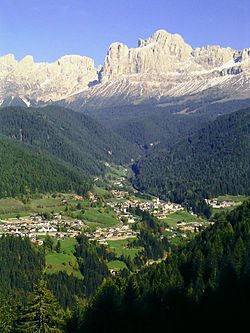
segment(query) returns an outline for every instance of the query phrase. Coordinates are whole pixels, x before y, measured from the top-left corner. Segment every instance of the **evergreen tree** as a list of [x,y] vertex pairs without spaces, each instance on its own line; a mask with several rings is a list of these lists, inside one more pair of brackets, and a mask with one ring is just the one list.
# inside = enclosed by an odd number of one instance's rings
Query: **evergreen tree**
[[34,295],[30,303],[24,309],[23,313],[21,317],[21,323],[19,326],[18,332],[35,333],[33,332],[42,333],[58,333],[62,332],[60,328],[62,324],[62,311],[59,306],[51,292],[47,289],[45,280],[41,279],[38,284],[34,286]]
[[53,247],[53,241],[52,237],[47,234],[46,235],[46,236],[43,244],[45,248],[49,249],[48,250],[52,251]]
[[59,239],[56,245],[55,249],[57,253],[61,253],[61,243]]

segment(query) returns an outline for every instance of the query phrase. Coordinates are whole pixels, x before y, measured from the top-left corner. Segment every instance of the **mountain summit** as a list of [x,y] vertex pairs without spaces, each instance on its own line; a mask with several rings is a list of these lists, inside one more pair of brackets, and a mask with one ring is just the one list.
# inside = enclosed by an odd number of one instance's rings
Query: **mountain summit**
[[1,74],[0,81],[0,101],[5,101],[11,97],[20,97],[28,106],[33,105],[37,105],[40,101],[41,103],[59,100],[79,91],[87,87],[90,82],[98,78],[97,71],[94,66],[94,61],[90,58],[77,55],[67,55],[62,57],[53,63],[35,63],[32,56],[29,55],[25,56],[19,63],[15,58],[13,54],[9,54],[0,58],[0,70]]
[[230,48],[222,48],[218,46],[209,46],[201,48],[192,49],[192,47],[186,43],[180,35],[176,34],[171,34],[163,30],[158,30],[151,37],[145,40],[139,39],[137,48],[128,49],[128,47],[120,43],[114,43],[110,46],[102,71],[101,76],[103,80],[112,79],[118,79],[125,75],[130,76],[134,74],[147,75],[149,80],[151,78],[157,79],[158,75],[170,75],[175,76],[183,74],[186,75],[205,75],[213,73],[214,76],[222,76],[228,74],[237,74],[243,71],[247,64],[244,62],[250,54],[250,49],[240,51],[236,51]]
[[90,58],[78,56],[65,56],[54,63],[34,63],[32,56],[27,56],[18,63],[12,54],[0,58],[1,79],[0,84],[0,98],[2,102],[8,98],[19,97],[28,104],[35,105],[39,103],[63,100],[62,104],[78,109],[85,106],[90,107],[137,103],[153,98],[157,100],[163,97],[176,97],[198,93],[207,89],[220,89],[229,98],[247,98],[249,94],[249,84],[250,68],[249,64],[250,48],[242,50],[234,50],[229,47],[225,48],[218,46],[208,46],[194,49],[184,41],[180,35],[168,33],[164,30],[159,30],[146,40],[139,39],[137,48],[129,48],[124,44],[116,42],[111,44],[104,62],[104,65],[97,69],[94,66],[94,61]]

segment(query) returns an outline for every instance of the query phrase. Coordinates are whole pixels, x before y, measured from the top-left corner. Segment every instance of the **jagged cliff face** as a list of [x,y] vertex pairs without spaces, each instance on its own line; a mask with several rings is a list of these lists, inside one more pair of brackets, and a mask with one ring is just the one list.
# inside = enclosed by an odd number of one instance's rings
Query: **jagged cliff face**
[[[60,103],[78,110],[86,106],[90,107],[137,103],[150,99],[159,99],[166,96],[175,97],[193,94],[209,89],[220,91],[229,98],[249,98],[250,80],[250,67],[249,63],[250,55],[250,48],[237,51],[230,48],[222,48],[218,46],[210,46],[192,49],[178,33],[173,35],[163,30],[159,30],[146,40],[139,39],[137,48],[129,48],[121,43],[113,43],[109,49],[103,66],[97,70],[92,59],[78,56],[67,56],[63,57],[53,64],[35,64],[30,56],[25,57],[19,64],[11,54],[0,59],[0,67],[2,78],[0,85],[1,98],[13,96],[18,96],[23,99],[32,99],[36,101],[56,101],[64,99]],[[93,85],[94,81],[99,84]]]
[[125,78],[136,81],[142,80],[145,78],[149,81],[161,81],[161,79],[172,81],[171,77],[178,81],[178,77],[182,77],[183,81],[188,75],[197,76],[217,77],[229,74],[238,74],[245,70],[249,69],[250,48],[242,51],[236,51],[230,48],[222,48],[218,46],[210,46],[192,49],[190,45],[186,44],[180,35],[176,34],[172,35],[163,30],[155,32],[150,38],[143,40],[139,39],[138,48],[128,49],[127,46],[120,43],[113,43],[110,47],[102,69],[100,73],[100,77],[102,82],[110,80],[117,80]]
[[0,100],[8,100],[19,97],[28,104],[31,103],[54,101],[62,99],[87,87],[90,82],[98,79],[97,71],[94,67],[94,61],[89,58],[75,55],[65,56],[53,63],[34,63],[32,56],[27,56],[19,62],[15,60],[14,55],[10,54],[0,58]]
[[146,40],[139,39],[137,48],[129,48],[121,43],[113,43],[109,49],[103,66],[99,72],[99,84],[78,95],[69,98],[64,101],[67,105],[78,110],[87,107],[106,106],[145,102],[153,99],[159,100],[165,97],[177,97],[196,94],[206,90],[221,97],[229,99],[240,99],[249,98],[250,82],[250,66],[249,62],[250,56],[250,48],[237,51],[230,48],[222,48],[218,46],[210,46],[192,49],[178,33],[173,35],[163,30],[159,30]]
[[139,39],[138,48],[127,49],[129,48],[127,46],[120,43],[114,43],[110,46],[101,74],[101,80],[118,79],[122,76],[126,75],[126,76],[146,74],[153,78],[156,75],[170,72],[172,67],[181,68],[183,64],[190,56],[192,49],[189,45],[184,42],[181,36],[177,35],[171,35],[164,31],[158,31],[151,37],[145,40]]

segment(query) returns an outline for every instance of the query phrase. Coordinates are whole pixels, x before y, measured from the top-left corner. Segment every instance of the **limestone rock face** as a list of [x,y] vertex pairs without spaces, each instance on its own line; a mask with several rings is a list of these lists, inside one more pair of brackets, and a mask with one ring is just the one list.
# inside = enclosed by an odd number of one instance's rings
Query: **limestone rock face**
[[181,36],[177,34],[172,35],[163,30],[160,30],[156,32],[149,38],[145,40],[139,39],[138,44],[138,48],[134,48],[128,49],[128,47],[120,43],[114,43],[110,46],[101,74],[101,80],[104,81],[111,79],[117,79],[122,75],[147,74],[154,76],[164,73],[168,73],[173,67],[177,70],[182,70],[185,65],[184,62],[191,60],[192,47],[185,43]]
[[[193,94],[212,88],[225,89],[228,95],[241,98],[249,97],[250,82],[249,78],[250,74],[250,68],[249,64],[250,54],[250,49],[238,50],[234,50],[230,47],[222,48],[219,46],[208,46],[194,49],[184,41],[180,35],[176,34],[171,34],[163,30],[159,30],[146,40],[139,39],[137,48],[129,48],[125,45],[121,43],[112,43],[109,49],[103,66],[99,72],[100,85],[78,95],[84,105],[93,103],[95,105],[101,102],[108,106],[110,101],[118,103],[139,103],[148,99],[159,99],[165,96],[174,97]],[[70,100],[72,102],[74,106],[74,101]]]
[[35,63],[32,56],[27,56],[18,63],[12,54],[0,58],[0,105],[4,103],[17,103],[20,97],[27,105],[36,105],[40,103],[47,103],[61,100],[61,104],[78,110],[86,107],[93,107],[140,103],[151,99],[158,100],[167,97],[176,97],[195,94],[207,90],[221,91],[229,98],[249,98],[250,84],[250,47],[243,50],[234,50],[230,47],[224,48],[217,46],[208,46],[194,49],[184,41],[180,35],[172,34],[160,29],[147,39],[138,39],[138,48],[129,48],[124,44],[117,42],[111,44],[103,65],[95,69],[93,60],[84,56],[71,55],[65,56],[53,63]]
[[192,52],[193,60],[198,64],[208,69],[211,68],[218,67],[231,60],[235,51],[232,49],[228,47],[229,48],[221,48],[218,46],[208,46],[200,48],[195,48]]
[[173,35],[163,30],[158,30],[151,37],[145,40],[139,39],[138,44],[138,48],[134,48],[128,49],[128,47],[120,43],[113,43],[109,49],[102,69],[99,74],[101,81],[114,80],[128,78],[133,81],[140,81],[146,78],[149,81],[159,80],[163,76],[178,74],[180,75],[209,74],[212,70],[215,76],[229,74],[237,74],[241,72],[241,69],[234,69],[227,71],[223,71],[224,67],[242,66],[238,62],[246,61],[249,57],[249,48],[242,51],[235,51],[229,47],[225,48],[218,46],[208,46],[194,49],[184,41],[180,35],[176,34]]
[[97,70],[94,66],[94,61],[89,58],[76,55],[64,56],[55,62],[53,63],[35,63],[32,56],[28,55],[19,62],[15,60],[14,55],[10,54],[0,58],[0,100],[3,100],[12,96],[18,96],[28,103],[39,103],[39,101],[45,102],[59,100],[73,93],[81,91],[87,87],[90,82],[98,79]]

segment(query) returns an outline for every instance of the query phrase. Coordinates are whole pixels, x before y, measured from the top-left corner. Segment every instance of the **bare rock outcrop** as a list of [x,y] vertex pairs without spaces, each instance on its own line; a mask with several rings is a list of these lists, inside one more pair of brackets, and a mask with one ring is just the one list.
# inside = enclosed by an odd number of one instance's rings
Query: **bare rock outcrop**
[[10,54],[0,58],[0,100],[3,100],[11,96],[18,96],[29,104],[29,101],[34,101],[35,103],[41,101],[45,102],[58,100],[64,98],[69,95],[83,90],[87,88],[90,82],[98,79],[97,70],[94,66],[94,61],[89,58],[76,55],[64,56],[55,62],[53,63],[35,63],[32,56],[28,55],[19,62],[15,60],[14,55]]
[[233,98],[248,98],[250,86],[250,47],[243,50],[234,50],[229,47],[223,48],[219,46],[208,46],[194,49],[177,34],[171,34],[163,30],[158,30],[150,37],[146,39],[138,39],[138,48],[129,48],[124,44],[117,42],[111,44],[103,65],[95,69],[93,60],[89,58],[75,55],[65,56],[53,63],[35,63],[32,56],[27,56],[19,62],[10,54],[0,58],[0,104],[18,101],[17,96],[28,105],[52,102],[61,100],[68,106],[77,105],[77,109],[87,106],[98,106],[137,103],[150,99],[160,100],[163,96],[175,97],[194,94],[210,88],[225,90],[227,95]]
[[[198,75],[206,74],[207,75],[214,71],[214,76],[218,76],[223,69],[241,65],[236,62],[245,62],[249,57],[249,48],[242,51],[235,51],[229,47],[225,48],[218,46],[208,46],[194,49],[184,41],[180,35],[176,34],[171,34],[163,30],[158,30],[151,37],[145,40],[139,39],[138,44],[138,48],[129,48],[125,45],[121,43],[112,43],[109,49],[102,69],[100,73],[100,77],[101,81],[122,79],[130,77],[131,81],[140,81],[146,78],[148,81],[161,80],[161,77],[175,74],[184,76],[197,74]],[[237,69],[221,72],[222,76],[226,72],[229,74],[236,74],[241,72]]]
[[[129,103],[131,99],[135,102],[150,98],[154,98],[158,99],[164,96],[181,96],[187,94],[193,94],[217,86],[226,87],[227,91],[230,90],[230,80],[234,90],[237,84],[242,85],[242,90],[244,97],[249,87],[249,78],[250,74],[249,69],[250,49],[238,50],[234,50],[229,47],[223,48],[219,46],[208,46],[194,49],[184,41],[180,35],[176,34],[171,34],[163,30],[158,30],[149,39],[139,39],[137,48],[129,48],[125,45],[121,43],[112,43],[109,49],[103,66],[99,73],[101,85],[98,89],[95,89],[95,94],[101,93],[103,86],[103,92],[110,97],[118,94],[121,86],[124,86],[123,99],[125,91]],[[88,91],[88,95],[93,99],[94,90]],[[81,94],[86,102],[85,93]],[[107,82],[110,82],[108,90],[107,86]],[[127,82],[126,88],[123,82]],[[97,99],[100,100],[100,94]],[[119,88],[115,89],[114,85]]]
[[160,30],[156,32],[149,38],[145,40],[139,39],[138,44],[138,48],[129,48],[121,43],[112,43],[107,54],[101,74],[101,81],[106,81],[112,79],[119,79],[121,75],[128,76],[138,74],[140,75],[147,74],[153,77],[159,74],[167,74],[173,67],[177,70],[181,70],[186,65],[182,62],[187,62],[191,57],[192,47],[185,43],[181,36],[177,34],[172,35],[163,30]]

